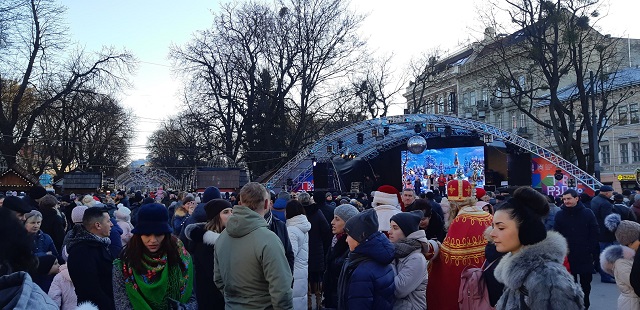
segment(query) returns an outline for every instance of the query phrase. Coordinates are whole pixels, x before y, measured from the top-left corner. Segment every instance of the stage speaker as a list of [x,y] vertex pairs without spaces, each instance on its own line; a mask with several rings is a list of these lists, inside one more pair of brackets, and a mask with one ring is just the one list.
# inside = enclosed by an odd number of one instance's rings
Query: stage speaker
[[507,158],[508,162],[508,182],[509,186],[531,186],[532,179],[531,166],[531,154],[527,152],[522,153],[513,154],[508,154]]
[[314,187],[316,190],[321,189],[328,189],[333,188],[333,174],[334,176],[333,169],[331,163],[318,162],[313,168],[313,173]]

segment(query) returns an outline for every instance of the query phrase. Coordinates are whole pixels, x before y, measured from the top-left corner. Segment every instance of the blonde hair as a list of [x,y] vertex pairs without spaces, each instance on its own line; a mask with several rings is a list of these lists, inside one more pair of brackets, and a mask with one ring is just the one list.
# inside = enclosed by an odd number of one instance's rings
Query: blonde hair
[[241,205],[249,208],[254,211],[265,207],[262,205],[265,200],[268,200],[270,196],[268,192],[264,186],[259,183],[255,182],[250,182],[243,186],[239,193]]
[[449,221],[451,224],[455,218],[463,207],[470,206],[474,206],[477,201],[476,197],[471,196],[460,201],[450,200],[449,201],[450,206],[449,217]]

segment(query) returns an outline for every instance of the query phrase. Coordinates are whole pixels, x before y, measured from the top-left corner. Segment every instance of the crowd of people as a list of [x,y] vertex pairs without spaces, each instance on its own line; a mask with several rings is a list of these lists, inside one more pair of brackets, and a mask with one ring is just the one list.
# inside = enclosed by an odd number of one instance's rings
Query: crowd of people
[[[212,186],[199,193],[158,191],[152,195],[120,191],[110,195],[56,195],[36,186],[22,196],[12,192],[0,197],[0,306],[13,309],[393,309],[467,309],[479,306],[498,309],[589,309],[592,275],[599,271],[601,282],[616,283],[621,292],[617,309],[640,309],[640,258],[634,255],[640,245],[640,188],[616,194],[610,186],[602,186],[593,198],[569,188],[559,197],[546,196],[530,187],[507,188],[494,193],[473,186],[466,180],[449,180],[444,187],[417,194],[414,188],[397,189],[390,185],[381,185],[373,193],[274,192],[257,183],[249,182],[236,193],[222,193]],[[487,300],[466,301],[467,282],[460,279],[471,268],[480,268]]]

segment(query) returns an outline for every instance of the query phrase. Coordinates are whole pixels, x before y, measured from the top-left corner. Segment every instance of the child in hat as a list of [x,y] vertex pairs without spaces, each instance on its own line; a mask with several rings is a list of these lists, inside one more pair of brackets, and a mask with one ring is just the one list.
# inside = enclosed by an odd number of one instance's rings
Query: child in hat
[[346,240],[351,252],[344,264],[338,282],[338,309],[392,309],[395,299],[394,294],[395,288],[393,267],[389,264],[393,261],[395,250],[393,246],[383,233],[378,231],[379,223],[375,210],[369,209],[350,218],[345,225],[345,230],[348,236]]
[[640,224],[633,221],[626,220],[622,220],[619,214],[613,213],[605,217],[604,223],[607,229],[615,233],[616,240],[621,244],[610,246],[604,249],[600,256],[600,262],[602,270],[615,277],[616,284],[621,292],[618,298],[617,309],[640,309],[640,299],[635,293],[631,283],[631,275],[634,262],[634,258],[640,244],[639,236],[640,234]]

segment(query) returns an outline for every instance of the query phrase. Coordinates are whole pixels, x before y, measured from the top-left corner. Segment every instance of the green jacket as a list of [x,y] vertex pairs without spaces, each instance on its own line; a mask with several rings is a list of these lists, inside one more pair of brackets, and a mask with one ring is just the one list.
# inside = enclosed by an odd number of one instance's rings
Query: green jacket
[[273,232],[269,230],[266,222],[262,216],[248,208],[243,206],[234,206],[233,214],[228,220],[227,225],[217,241],[214,256],[214,280],[218,288],[224,293],[226,309],[293,309],[292,300],[292,274],[286,258],[284,249],[281,241]]

